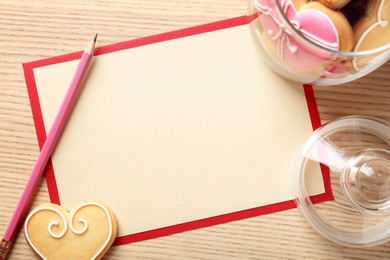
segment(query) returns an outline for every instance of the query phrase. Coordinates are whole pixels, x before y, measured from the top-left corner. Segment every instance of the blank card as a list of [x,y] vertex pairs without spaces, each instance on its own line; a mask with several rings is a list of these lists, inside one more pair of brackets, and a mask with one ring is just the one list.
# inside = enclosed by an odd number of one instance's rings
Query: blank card
[[[290,178],[296,153],[319,123],[312,87],[285,80],[272,72],[259,57],[248,28],[249,17],[240,17],[218,22],[97,48],[83,89],[69,121],[52,157],[46,175],[51,201],[70,209],[84,201],[99,200],[111,207],[118,218],[119,232],[116,244],[122,244],[273,212],[293,207]],[[43,144],[77,65],[81,52],[23,64],[40,146]],[[324,176],[317,165],[317,178],[311,182],[311,193],[321,201],[330,199]]]

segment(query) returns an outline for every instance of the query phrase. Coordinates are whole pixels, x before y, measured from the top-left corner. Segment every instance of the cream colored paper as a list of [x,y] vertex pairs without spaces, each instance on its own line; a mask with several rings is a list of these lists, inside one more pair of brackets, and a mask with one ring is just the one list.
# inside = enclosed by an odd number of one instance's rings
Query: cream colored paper
[[[312,131],[308,110],[301,85],[283,79],[271,72],[256,54],[247,25],[226,29],[148,45],[101,55],[94,58],[89,77],[64,133],[53,156],[53,162],[61,203],[64,207],[71,208],[86,200],[100,200],[112,208],[119,221],[119,236],[126,235],[284,201],[291,200],[290,176],[297,151]],[[34,69],[34,73],[46,129],[50,128],[77,64],[77,60]],[[324,192],[321,176],[318,169],[318,178],[312,184],[313,194]]]

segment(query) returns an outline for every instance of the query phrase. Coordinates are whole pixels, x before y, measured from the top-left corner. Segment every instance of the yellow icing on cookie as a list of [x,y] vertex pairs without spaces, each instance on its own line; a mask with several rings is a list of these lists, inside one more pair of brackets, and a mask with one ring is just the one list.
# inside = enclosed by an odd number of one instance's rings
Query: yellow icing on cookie
[[54,259],[58,260],[63,259],[76,259],[80,260],[89,259],[100,259],[107,251],[115,239],[117,232],[117,222],[115,216],[109,208],[98,202],[88,202],[80,205],[70,213],[59,205],[53,204],[44,204],[34,209],[28,216],[26,220],[24,229],[27,242],[36,253],[43,259],[49,260]]

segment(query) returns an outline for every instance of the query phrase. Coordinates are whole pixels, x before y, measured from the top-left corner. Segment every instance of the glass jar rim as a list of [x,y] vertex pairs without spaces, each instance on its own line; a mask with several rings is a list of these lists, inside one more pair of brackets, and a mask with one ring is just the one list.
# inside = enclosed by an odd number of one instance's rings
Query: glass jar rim
[[284,11],[282,6],[280,2],[285,0],[275,0],[276,5],[279,11],[283,18],[287,23],[290,28],[301,38],[305,41],[315,46],[320,49],[334,54],[337,55],[354,58],[358,57],[362,57],[371,55],[378,54],[387,50],[390,50],[390,43],[388,43],[379,47],[373,49],[361,51],[341,51],[328,48],[320,45],[304,36],[291,22]]

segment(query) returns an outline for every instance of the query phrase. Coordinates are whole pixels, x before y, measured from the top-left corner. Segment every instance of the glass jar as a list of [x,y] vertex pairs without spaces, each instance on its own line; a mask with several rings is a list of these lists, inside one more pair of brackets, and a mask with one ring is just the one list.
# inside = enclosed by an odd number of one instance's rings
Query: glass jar
[[[326,238],[343,246],[358,247],[373,247],[390,241],[390,123],[375,118],[360,116],[348,116],[329,122],[313,132],[298,153],[292,176],[293,192],[298,209],[313,229]],[[316,164],[321,165],[325,188],[329,200],[321,203],[316,203],[315,198],[308,193],[311,184],[310,180],[314,178],[316,173],[314,168]]]
[[[302,11],[302,7],[308,4],[309,0],[249,0],[249,13],[254,18],[250,25],[252,37],[258,47],[260,57],[276,72],[286,78],[303,83],[317,85],[334,85],[349,82],[364,76],[378,68],[390,59],[390,43],[383,42],[383,40],[369,39],[376,35],[385,33],[390,34],[390,24],[381,18],[381,11],[386,9],[383,5],[385,1],[381,0],[379,7],[377,18],[363,33],[361,38],[355,43],[351,51],[340,51],[340,38],[333,22],[320,11],[308,8]],[[374,47],[363,50],[359,50],[361,46],[370,44]],[[294,5],[300,5],[299,9]]]

